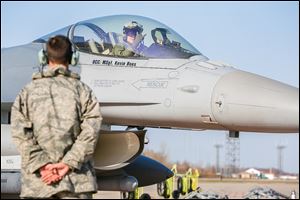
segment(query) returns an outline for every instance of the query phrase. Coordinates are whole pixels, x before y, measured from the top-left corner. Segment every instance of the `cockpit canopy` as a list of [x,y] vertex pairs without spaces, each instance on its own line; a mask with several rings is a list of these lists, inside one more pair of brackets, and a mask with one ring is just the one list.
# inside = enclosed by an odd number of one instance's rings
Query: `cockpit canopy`
[[[82,52],[99,55],[122,57],[160,58],[189,58],[189,57],[202,54],[187,41],[172,29],[161,23],[152,19],[140,16],[126,15],[116,15],[97,18],[80,22],[64,28],[36,40],[33,42],[46,42],[51,36],[58,35],[64,35],[69,37],[77,50]],[[124,30],[127,23],[134,23],[139,24],[139,31],[135,37],[133,43],[130,43],[126,33],[129,32]],[[131,53],[122,53],[122,51],[133,52]]]

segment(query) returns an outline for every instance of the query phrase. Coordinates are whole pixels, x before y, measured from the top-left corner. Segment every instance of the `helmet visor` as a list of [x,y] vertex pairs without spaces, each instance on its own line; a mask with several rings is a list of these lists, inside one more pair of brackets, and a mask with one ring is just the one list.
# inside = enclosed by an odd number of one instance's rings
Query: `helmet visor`
[[138,31],[136,30],[130,29],[126,31],[126,35],[129,36],[136,36]]

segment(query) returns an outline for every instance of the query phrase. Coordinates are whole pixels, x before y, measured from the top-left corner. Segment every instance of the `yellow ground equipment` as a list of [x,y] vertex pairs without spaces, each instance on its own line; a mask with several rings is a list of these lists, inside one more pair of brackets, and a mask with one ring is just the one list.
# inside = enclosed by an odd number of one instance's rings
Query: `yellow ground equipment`
[[175,178],[176,173],[177,175],[177,168],[176,164],[174,165],[173,166],[171,170],[174,174],[174,176],[168,179],[163,182],[157,184],[157,192],[159,196],[163,196],[165,198],[170,198],[173,193]]
[[[171,170],[174,174],[174,176],[158,184],[157,185],[157,189],[158,195],[163,197],[166,198],[170,198],[171,196],[175,199],[179,199],[181,193],[181,195],[185,195],[191,192],[196,191],[198,187],[198,183],[199,171],[196,169],[192,170],[192,168],[189,168],[187,172],[184,174],[178,174],[177,171],[177,166],[175,165],[174,164]],[[177,190],[175,190],[175,181],[177,178]]]
[[129,192],[121,192],[121,199],[151,199],[151,196],[147,193],[143,193],[143,187],[138,187],[140,188],[136,188],[135,191]]
[[178,191],[181,195],[185,195],[190,192],[195,191],[198,187],[198,182],[199,172],[197,169],[193,170],[190,167],[189,169],[185,174],[180,176],[177,181],[177,187]]

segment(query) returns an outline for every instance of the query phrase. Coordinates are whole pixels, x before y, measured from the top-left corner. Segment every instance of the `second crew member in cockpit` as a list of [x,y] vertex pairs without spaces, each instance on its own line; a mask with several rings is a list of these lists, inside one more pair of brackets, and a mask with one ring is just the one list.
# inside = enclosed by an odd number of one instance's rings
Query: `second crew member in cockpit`
[[143,30],[143,26],[135,21],[133,21],[126,24],[124,25],[123,30],[124,37],[122,42],[120,43],[115,45],[112,50],[112,54],[115,56],[126,57],[130,57],[135,56],[142,55],[144,50],[146,49],[146,47],[143,43],[143,42],[145,35],[142,35]]

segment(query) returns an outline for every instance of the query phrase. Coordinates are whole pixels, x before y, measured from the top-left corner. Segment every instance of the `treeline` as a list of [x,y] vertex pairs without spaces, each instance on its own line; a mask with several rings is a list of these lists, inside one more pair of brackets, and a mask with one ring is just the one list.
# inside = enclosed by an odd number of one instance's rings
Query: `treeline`
[[200,177],[214,178],[218,177],[216,174],[216,168],[213,166],[207,166],[205,167],[194,165],[186,161],[173,163],[169,161],[167,153],[163,150],[159,151],[161,152],[156,152],[152,150],[145,150],[143,154],[146,156],[151,158],[163,164],[170,169],[171,169],[174,164],[178,165],[177,166],[177,172],[181,174],[182,174],[188,171],[189,168],[196,169],[200,172]]
[[[195,165],[188,162],[187,161],[179,162],[174,163],[169,161],[168,156],[163,147],[159,152],[158,152],[151,150],[145,150],[143,154],[146,156],[151,158],[163,164],[170,169],[171,169],[174,164],[178,165],[177,166],[177,172],[181,174],[185,173],[187,172],[189,168],[196,169],[200,172],[200,177],[209,178],[220,178],[221,174],[217,174],[216,170],[216,166],[208,165],[204,167],[200,165]],[[255,168],[265,173],[268,173],[270,171],[276,175],[279,175],[280,171],[277,169],[271,168],[273,169],[267,169]],[[222,169],[222,177],[231,176],[231,174],[235,174],[232,172],[226,172],[225,169]],[[250,168],[235,168],[235,173],[238,173],[246,170]],[[286,175],[291,175],[298,176],[298,174],[293,173],[281,172],[285,174]]]

